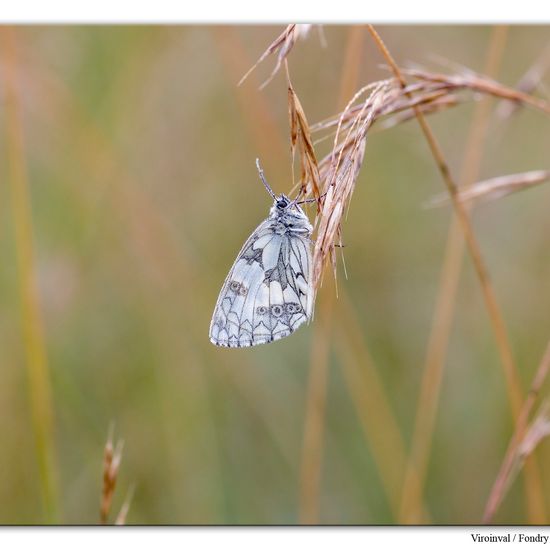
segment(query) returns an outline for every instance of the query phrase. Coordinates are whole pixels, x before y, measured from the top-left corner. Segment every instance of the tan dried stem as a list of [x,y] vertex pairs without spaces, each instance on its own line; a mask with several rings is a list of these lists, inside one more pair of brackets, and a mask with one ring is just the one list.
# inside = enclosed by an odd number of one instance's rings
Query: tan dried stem
[[[465,207],[458,198],[458,188],[451,173],[440,146],[420,109],[413,107],[414,111],[451,198],[453,206],[464,235],[480,284],[495,336],[507,386],[508,396],[511,406],[513,416],[517,417],[521,404],[521,388],[506,329],[502,316],[479,245],[474,233]],[[406,82],[399,68],[380,37],[373,27],[369,25],[369,31],[398,80],[402,88],[406,88]]]
[[[421,519],[419,515],[429,463],[433,434],[435,428],[446,357],[454,313],[454,309],[461,270],[464,246],[463,233],[457,221],[456,217],[452,217],[448,233],[440,279],[427,346],[424,366],[420,387],[408,463],[402,490],[400,521],[406,523],[416,523]],[[491,104],[486,99],[477,103],[473,114],[468,133],[460,177],[462,188],[468,188],[475,180],[480,169],[484,146],[488,132],[491,112]],[[507,33],[506,27],[494,27],[486,56],[484,72],[492,77],[496,74],[498,67],[503,56]]]
[[509,479],[513,472],[514,466],[519,449],[526,433],[527,422],[538,396],[542,386],[547,378],[550,371],[550,341],[549,341],[543,357],[536,372],[528,394],[522,406],[516,422],[515,430],[510,442],[498,474],[489,496],[484,513],[483,520],[484,523],[490,523],[502,500],[509,485]]
[[510,88],[502,84],[472,72],[450,75],[439,73],[432,73],[427,71],[415,69],[398,69],[400,74],[406,74],[420,81],[421,86],[425,89],[437,90],[442,89],[450,91],[454,91],[464,89],[491,95],[499,98],[514,101],[535,108],[544,112],[550,115],[550,103],[542,99],[533,96],[520,90]]
[[[550,46],[548,44],[533,64],[519,80],[515,87],[519,91],[530,94],[540,85],[542,80],[550,67]],[[497,109],[497,115],[502,119],[506,119],[513,115],[522,104],[518,101],[509,100],[501,102]]]
[[[318,288],[326,261],[330,258],[335,269],[334,247],[339,243],[342,217],[347,209],[363,159],[367,132],[375,121],[382,116],[389,116],[386,128],[414,117],[418,119],[448,190],[476,270],[497,342],[507,384],[508,393],[514,414],[518,409],[521,398],[521,392],[505,328],[479,247],[469,221],[467,213],[438,143],[426,122],[424,116],[458,104],[464,100],[457,92],[467,91],[492,95],[499,98],[513,100],[550,114],[550,103],[520,91],[511,89],[488,78],[463,69],[463,74],[445,75],[416,70],[404,71],[418,80],[410,85],[405,82],[403,75],[373,27],[369,25],[368,29],[393,71],[396,79],[371,84],[359,91],[339,115],[308,128],[309,133],[324,130],[335,131],[333,150],[318,165],[319,177],[324,193],[320,199],[321,208],[316,220],[318,232],[314,253],[314,285]],[[298,133],[299,120],[295,93],[290,84],[289,89],[289,100],[293,155]],[[279,59],[272,77],[276,73],[288,53],[283,33],[266,51],[258,62],[279,49]],[[307,164],[302,164],[301,187],[305,193],[314,194],[313,185],[308,186]],[[367,100],[354,105],[360,95],[370,92]],[[313,140],[306,145],[313,151]],[[301,160],[305,158],[302,149]]]
[[542,440],[550,435],[550,402],[547,398],[541,405],[538,413],[526,433],[518,449],[518,458],[523,462],[527,456],[531,455],[537,446]]

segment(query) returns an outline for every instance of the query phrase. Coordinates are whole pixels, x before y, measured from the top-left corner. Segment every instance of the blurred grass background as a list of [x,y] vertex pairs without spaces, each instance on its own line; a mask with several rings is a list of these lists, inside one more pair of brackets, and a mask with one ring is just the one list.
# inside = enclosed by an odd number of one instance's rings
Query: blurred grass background
[[[443,189],[440,177],[415,121],[387,131],[372,131],[344,232],[347,281],[339,268],[339,298],[330,303],[334,290],[326,275],[313,324],[279,343],[246,350],[217,349],[208,342],[208,325],[221,283],[246,237],[267,214],[270,201],[258,179],[253,159],[260,157],[270,184],[279,193],[291,190],[286,87],[282,73],[261,93],[256,88],[271,71],[274,60],[266,61],[240,89],[238,80],[283,27],[132,26],[39,26],[14,28],[16,86],[24,141],[22,150],[31,198],[35,269],[52,393],[57,511],[53,521],[65,523],[98,522],[102,454],[110,422],[126,442],[114,509],[134,482],[136,487],[128,523],[272,524],[300,521],[302,454],[310,368],[325,360],[327,393],[322,426],[317,522],[375,524],[399,521],[389,493],[399,490],[403,474],[393,448],[408,454],[451,210],[422,208],[425,201]],[[432,523],[478,523],[514,426],[494,340],[475,274],[467,257],[462,272],[422,505]],[[10,201],[6,90],[6,52],[1,53],[0,246],[0,524],[46,522],[31,414],[22,323],[14,218]],[[543,186],[476,209],[473,221],[505,318],[524,389],[528,387],[550,334],[549,187]],[[311,124],[335,113],[359,86],[386,76],[379,53],[368,38],[352,27],[325,25],[326,49],[315,30],[291,52],[289,63],[293,83]],[[415,62],[439,69],[434,54],[482,72],[492,30],[489,26],[380,26],[380,31],[398,63]],[[479,178],[548,167],[548,122],[540,113],[523,110],[506,123],[492,116]],[[513,86],[549,42],[548,27],[510,27],[497,79]],[[474,103],[429,118],[453,171],[459,171]],[[364,403],[369,418],[359,415],[349,377],[362,372],[368,361],[378,376],[389,416]],[[496,518],[500,522],[527,522],[521,477],[513,486]],[[550,445],[544,441],[537,452],[546,507],[550,506]],[[354,87],[345,94],[346,53],[353,39]],[[394,467],[389,490],[380,471],[380,461]],[[384,445],[396,429],[402,443]]]

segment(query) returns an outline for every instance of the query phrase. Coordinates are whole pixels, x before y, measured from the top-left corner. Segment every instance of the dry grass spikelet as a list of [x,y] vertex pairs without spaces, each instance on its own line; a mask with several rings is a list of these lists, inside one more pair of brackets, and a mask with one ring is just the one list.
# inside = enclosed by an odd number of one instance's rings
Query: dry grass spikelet
[[546,437],[550,436],[550,402],[547,398],[542,404],[537,415],[531,424],[518,450],[518,456],[522,461],[527,456],[533,453],[538,444]]
[[312,196],[318,200],[320,196],[320,177],[318,164],[311,135],[311,131],[304,110],[291,82],[287,65],[288,101],[292,159],[294,160],[296,149],[297,147],[299,152],[301,172],[299,185],[300,189],[299,195]]
[[550,114],[550,103],[520,90],[508,87],[492,79],[469,70],[465,70],[461,73],[452,74],[436,73],[418,69],[401,69],[402,73],[411,76],[417,81],[414,85],[409,87],[409,92],[419,92],[424,93],[428,92],[443,91],[450,93],[462,90],[484,94],[512,101],[519,105],[529,106]]
[[272,72],[266,81],[263,82],[259,89],[263,89],[270,82],[280,69],[283,62],[286,58],[299,38],[306,38],[312,25],[308,24],[289,24],[285,29],[268,47],[256,62],[239,81],[238,86],[240,86],[258,65],[270,55],[278,51],[276,64]]
[[[100,507],[100,523],[106,525],[108,521],[114,494],[116,488],[122,456],[124,444],[123,440],[118,440],[115,446],[113,443],[113,426],[111,426],[106,444],[104,448],[103,465],[103,480]],[[124,525],[129,508],[133,489],[131,489],[128,494],[124,502],[115,522],[118,525]]]
[[[528,189],[550,180],[550,170],[535,170],[532,171],[495,177],[475,183],[465,189],[459,191],[457,197],[462,203],[468,203],[473,201],[482,202],[497,200],[510,194]],[[438,195],[429,201],[427,205],[429,207],[441,206],[450,203],[448,195]]]
[[[368,131],[383,106],[394,97],[395,90],[392,81],[382,81],[362,88],[354,95],[339,117],[333,143],[332,152],[319,163],[320,178],[323,183],[322,190],[321,207],[316,220],[317,234],[313,257],[313,282],[316,289],[320,286],[324,266],[330,257],[334,272],[336,267],[334,250],[336,246],[341,246],[341,224],[343,216],[347,209],[363,162]],[[353,109],[354,115],[351,119],[348,115],[354,104],[367,92],[368,95],[358,108]]]
[[503,500],[524,465],[527,458],[532,455],[537,447],[546,437],[550,436],[550,402],[546,399],[542,404],[534,419],[529,426],[523,438],[517,447],[512,457],[512,461],[506,476],[502,481],[502,486],[500,489],[500,499]]
[[484,523],[491,522],[510,485],[527,458],[543,438],[549,435],[550,425],[548,401],[544,402],[531,427],[527,428],[528,420],[534,407],[540,392],[550,372],[550,342],[549,342],[535,374],[529,391],[526,397],[516,422],[516,426],[501,466],[487,501],[483,519]]
[[[550,45],[547,45],[540,55],[519,80],[515,87],[516,89],[529,94],[535,91],[542,83],[544,77],[550,68]],[[503,121],[514,114],[520,105],[519,101],[502,101],[498,107],[497,114]]]

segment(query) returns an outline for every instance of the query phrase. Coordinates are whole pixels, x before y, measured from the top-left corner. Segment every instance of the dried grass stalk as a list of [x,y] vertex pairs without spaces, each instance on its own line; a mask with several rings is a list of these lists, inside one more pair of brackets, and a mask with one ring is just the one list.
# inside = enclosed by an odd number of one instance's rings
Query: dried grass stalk
[[316,130],[335,127],[332,151],[318,164],[311,135],[312,129],[308,123],[304,110],[291,83],[287,67],[289,118],[292,157],[298,149],[301,168],[300,195],[312,196],[316,200],[318,211],[315,223],[317,234],[313,256],[313,283],[316,290],[319,286],[325,264],[330,257],[336,276],[335,247],[341,246],[341,220],[348,207],[363,160],[368,130],[379,115],[388,111],[389,106],[394,102],[399,93],[392,80],[385,80],[365,86],[356,93],[336,119],[315,125]]
[[259,88],[261,90],[270,82],[281,67],[282,63],[286,58],[299,38],[306,38],[312,25],[308,24],[290,24],[285,29],[271,44],[264,52],[253,66],[247,72],[241,79],[238,84],[239,87],[257,66],[270,55],[278,51],[276,64],[270,76]]
[[[505,99],[510,99],[536,108],[550,114],[550,103],[519,91],[511,89],[489,78],[463,68],[460,74],[449,75],[414,69],[402,71],[418,80],[411,84],[406,84],[402,76],[370,84],[359,90],[341,113],[309,127],[311,133],[327,131],[326,135],[316,140],[316,145],[334,133],[333,151],[318,164],[322,192],[321,207],[316,220],[318,231],[314,252],[313,269],[313,278],[315,289],[319,286],[324,265],[329,256],[335,269],[334,249],[340,241],[342,217],[349,203],[364,155],[367,131],[380,117],[389,117],[384,127],[390,127],[415,117],[435,113],[459,104],[465,100],[456,93],[462,90],[491,95]],[[543,170],[535,173],[527,173],[474,186],[469,192],[472,196],[496,193],[503,195],[539,183],[539,179],[549,177]],[[311,175],[307,173],[308,155],[314,158],[313,143],[309,139],[301,154],[302,164],[301,190],[307,194],[312,194],[319,200]],[[298,116],[292,105],[296,103],[295,95],[289,82],[289,99],[291,122],[291,141],[294,152]],[[358,98],[370,92],[365,101],[358,102]],[[458,194],[457,198],[459,203],[462,196]]]
[[[107,524],[118,477],[124,443],[122,440],[117,441],[115,448],[113,445],[113,428],[111,425],[107,442],[104,449],[103,470],[103,482],[100,506],[100,520],[101,524]],[[123,516],[125,518],[127,513],[127,509]]]
[[[529,391],[522,406],[520,413],[516,421],[516,426],[501,466],[488,499],[484,513],[483,522],[490,523],[493,518],[518,470],[518,464],[521,466],[528,455],[525,450],[534,449],[533,442],[537,439],[535,435],[541,433],[540,422],[535,431],[527,430],[528,419],[534,406],[541,389],[550,372],[550,342],[549,342],[534,377]],[[548,420],[548,409],[543,406],[541,416],[546,419],[544,425]],[[522,462],[517,462],[520,455]]]
[[[392,84],[394,89],[392,95],[388,95],[385,99],[374,112],[372,116],[376,120],[383,116],[396,115],[406,116],[406,119],[411,118],[414,114],[412,110],[416,107],[423,108],[428,110],[444,103],[458,104],[459,100],[456,96],[449,94],[444,90],[428,91],[422,95],[414,97],[408,97],[409,88],[403,89],[398,88],[396,79],[390,79],[373,83],[360,90],[365,92],[369,89],[373,89],[382,82],[388,85]],[[316,133],[324,130],[332,130],[339,126],[342,130],[348,128],[354,122],[360,112],[363,111],[363,104],[358,104],[340,113],[311,126],[312,133]]]
[[[463,73],[450,75],[425,71],[417,69],[402,70],[403,73],[408,74],[416,78],[417,82],[410,83],[398,90],[394,97],[380,105],[379,111],[374,114],[375,119],[385,116],[396,116],[385,124],[385,128],[392,127],[401,122],[406,121],[416,116],[414,110],[418,109],[424,114],[431,114],[447,108],[459,105],[467,101],[470,97],[459,92],[471,92],[484,94],[526,105],[536,108],[550,115],[550,103],[542,99],[536,98],[519,90],[512,89],[487,77],[475,73],[468,69],[463,69]],[[341,113],[311,126],[312,133],[333,129],[340,123],[343,129],[348,127],[353,121],[362,105],[358,105],[351,108],[345,113]]]
[[[429,115],[439,113],[445,110],[459,105],[460,101],[456,95],[450,94],[446,94],[439,97],[428,100],[428,98],[419,98],[414,103],[423,115]],[[391,128],[415,118],[415,114],[413,108],[413,103],[412,101],[410,107],[407,107],[394,114],[380,124],[380,128],[385,130]]]
[[417,79],[418,91],[422,90],[425,91],[446,90],[450,92],[460,90],[467,90],[494,96],[498,98],[505,99],[536,108],[550,114],[550,103],[542,99],[533,96],[520,90],[510,88],[498,82],[469,70],[465,71],[461,74],[455,74],[451,75],[440,73],[432,73],[427,71],[416,69],[401,69],[401,72]]
[[129,509],[133,496],[135,490],[135,486],[131,486],[129,490],[115,522],[115,525],[125,525],[127,516]]
[[292,85],[287,66],[286,69],[288,89],[289,127],[290,125],[292,159],[294,160],[295,153],[297,147],[299,153],[301,170],[300,183],[300,195],[310,195],[317,199],[320,197],[320,179],[318,163],[315,153],[309,125],[304,111],[300,101]]
[[[464,233],[464,237],[470,253],[480,284],[487,309],[490,317],[498,347],[513,413],[516,414],[520,407],[521,402],[520,383],[505,325],[479,244],[469,219],[465,206],[457,199],[458,187],[453,177],[440,145],[426,120],[418,107],[413,107],[416,117],[451,198],[457,218]],[[396,63],[381,38],[372,25],[367,26],[374,41],[391,68],[402,89],[406,89],[407,85],[401,70]]]
[[550,402],[547,398],[541,406],[538,414],[532,423],[518,449],[518,456],[522,461],[529,455],[533,453],[537,445],[546,437],[550,435]]
[[[410,449],[407,470],[403,483],[399,521],[403,523],[417,523],[422,520],[419,511],[423,500],[431,456],[435,428],[439,411],[443,377],[450,336],[464,249],[464,240],[456,217],[451,217],[447,239],[429,337],[427,342],[424,368],[418,397],[416,415]],[[484,146],[489,127],[492,109],[491,103],[487,97],[475,106],[469,126],[459,177],[464,189],[476,181],[477,176],[484,152]],[[484,55],[484,73],[494,78],[504,55],[507,36],[507,27],[498,26],[492,28],[491,37]],[[413,474],[418,478],[416,484]]]
[[500,503],[504,498],[523,467],[527,458],[534,453],[536,448],[544,438],[550,436],[550,403],[547,399],[541,406],[538,413],[526,432],[520,443],[514,450],[506,476],[502,479],[500,489]]
[[[550,67],[550,45],[548,45],[530,68],[524,74],[516,85],[516,89],[529,94],[536,90]],[[511,117],[522,104],[517,101],[502,101],[497,109],[497,115],[503,120]]]
[[[496,177],[478,182],[467,188],[458,192],[457,197],[461,202],[466,203],[470,202],[474,200],[484,202],[495,200],[516,192],[528,189],[538,185],[550,179],[550,170],[536,170],[527,172]],[[449,204],[450,200],[448,195],[438,195],[429,201],[427,207],[435,207]]]
[[[341,220],[349,204],[361,166],[363,162],[368,130],[374,122],[376,113],[393,95],[392,81],[383,81],[359,90],[350,101],[340,116],[334,139],[332,152],[321,161],[319,168],[324,194],[321,200],[321,207],[315,223],[318,228],[313,257],[313,280],[316,290],[320,284],[325,263],[330,257],[335,272],[336,267],[334,249],[341,241]],[[356,116],[348,121],[346,131],[342,132],[342,123],[352,105],[366,92],[370,93],[357,111]]]
[[[520,414],[521,409],[521,386],[503,318],[482,255],[465,207],[457,198],[458,189],[449,168],[442,150],[423,114],[419,109],[415,108],[415,114],[453,202],[454,209],[463,232],[482,290],[484,299],[492,324],[501,360],[511,407],[514,415]],[[406,82],[399,68],[380,37],[370,24],[369,30],[374,40],[403,88],[407,87]],[[525,101],[531,105],[535,105],[548,112],[548,104],[527,96]],[[491,93],[490,82],[485,93]],[[536,487],[533,483],[528,487]],[[516,94],[518,98],[520,94]]]
[[[396,78],[373,83],[359,90],[341,113],[311,126],[310,133],[327,132],[325,136],[315,140],[316,145],[334,133],[333,151],[319,163],[319,174],[324,194],[320,211],[316,220],[318,231],[314,252],[313,269],[314,287],[318,288],[325,263],[330,256],[335,271],[334,249],[340,242],[342,217],[349,203],[358,173],[363,161],[367,130],[381,117],[388,117],[383,128],[391,127],[415,117],[436,113],[459,104],[466,99],[456,94],[461,90],[487,94],[520,102],[550,113],[550,104],[465,69],[461,74],[449,75],[432,73],[415,69],[406,72],[417,79],[413,84],[404,84]],[[502,195],[540,183],[540,178],[548,178],[546,171],[536,171],[482,183],[470,189],[469,194],[490,195],[494,192]],[[302,190],[311,194],[311,188],[304,184],[302,171]],[[358,102],[358,97],[370,92],[365,102]],[[304,156],[302,162],[303,167],[307,161]],[[459,193],[457,199],[463,198]]]
[[[406,84],[401,76],[371,84],[360,89],[340,114],[309,127],[302,106],[291,84],[287,68],[289,113],[292,156],[298,148],[301,163],[300,194],[313,197],[318,201],[317,236],[314,250],[313,271],[314,287],[318,288],[326,261],[330,258],[335,269],[334,249],[340,242],[342,217],[348,206],[364,156],[367,132],[377,119],[384,116],[390,117],[385,123],[385,129],[420,115],[436,113],[459,104],[465,100],[456,93],[462,90],[491,95],[531,106],[550,114],[550,104],[521,91],[512,89],[463,67],[460,73],[450,75],[415,69],[401,71],[417,79],[411,84]],[[256,63],[246,74],[239,84],[243,82],[253,69],[268,56],[278,51],[277,63],[270,77],[261,87],[265,86],[279,70],[298,38],[307,35],[310,26],[292,24],[269,46]],[[318,164],[313,145],[325,139],[334,132],[333,151]],[[504,193],[529,185],[531,176],[525,174],[522,181],[496,182]],[[311,134],[328,130],[328,135],[313,142]],[[370,92],[365,101],[358,102],[358,98]]]
[[[522,402],[514,363],[501,314],[474,234],[460,196],[440,147],[424,118],[425,114],[431,114],[459,104],[468,98],[466,91],[475,97],[484,94],[526,105],[550,114],[550,103],[519,90],[513,89],[461,67],[459,74],[445,75],[416,69],[403,71],[396,65],[384,44],[372,26],[367,26],[392,69],[395,78],[371,84],[359,90],[340,114],[309,127],[303,111],[289,80],[289,112],[291,132],[291,148],[294,156],[301,128],[308,137],[298,148],[302,165],[301,192],[317,198],[319,211],[316,219],[317,237],[314,249],[313,270],[314,287],[318,290],[325,264],[330,257],[335,270],[334,248],[340,243],[342,218],[349,206],[359,171],[363,162],[368,131],[381,116],[388,116],[385,127],[390,127],[415,117],[419,122],[451,196],[478,274],[497,340],[504,368],[513,409],[518,411]],[[276,67],[264,87],[277,72],[299,36],[294,26],[290,25],[271,45],[241,81],[264,59],[275,51],[279,52]],[[316,140],[316,144],[334,133],[333,150],[317,165],[310,134],[327,130],[327,135]],[[498,191],[511,192],[519,186],[535,185],[529,175],[522,174],[520,183],[511,181],[492,182],[492,189],[485,192]],[[321,194],[316,190],[312,166],[318,170]],[[417,82],[405,83],[403,73],[415,78]],[[364,101],[358,100],[369,93]]]

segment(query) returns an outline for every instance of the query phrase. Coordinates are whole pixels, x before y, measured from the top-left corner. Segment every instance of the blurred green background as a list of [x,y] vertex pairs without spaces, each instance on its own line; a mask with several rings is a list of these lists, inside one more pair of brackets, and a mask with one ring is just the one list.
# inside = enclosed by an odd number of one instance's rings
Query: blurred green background
[[[348,280],[339,261],[339,298],[324,310],[322,304],[334,290],[327,271],[314,322],[278,343],[245,350],[216,349],[208,340],[209,322],[221,284],[244,240],[266,215],[271,202],[258,180],[254,162],[258,156],[276,193],[291,191],[292,177],[289,151],[286,85],[283,71],[260,93],[257,86],[270,74],[275,60],[270,57],[239,89],[235,84],[284,27],[130,26],[36,26],[16,28],[18,102],[24,130],[24,156],[31,194],[36,273],[52,389],[59,523],[97,523],[103,451],[110,422],[125,445],[114,505],[116,514],[130,485],[136,485],[127,523],[272,524],[299,522],[308,378],[321,344],[327,344],[328,378],[322,455],[317,520],[322,523],[390,524],[398,521],[373,456],[373,439],[366,435],[342,364],[348,360],[361,372],[369,353],[405,448],[409,450],[451,211],[422,206],[444,186],[415,121],[384,131],[373,128],[343,234]],[[493,335],[472,264],[466,257],[461,278],[427,474],[424,507],[433,523],[478,523],[514,426]],[[528,387],[550,334],[550,188],[545,185],[475,209],[474,225],[504,315],[524,389]],[[6,131],[2,122],[0,160],[0,524],[45,522],[30,409],[12,207],[10,202]],[[334,114],[350,96],[341,80],[351,50],[357,69],[355,88],[387,76],[381,57],[366,32],[353,35],[352,27],[325,25],[326,48],[314,27],[306,40],[298,42],[288,58],[292,82],[311,124]],[[438,56],[481,72],[493,30],[487,26],[382,26],[378,29],[399,64],[411,62],[442,71]],[[536,111],[522,110],[506,122],[492,116],[479,178],[548,167],[549,121]],[[513,86],[546,46],[550,37],[548,27],[510,27],[497,79]],[[459,174],[474,102],[429,117],[453,171]],[[520,476],[497,515],[497,521],[519,523],[528,521]],[[546,507],[550,507],[550,444],[543,442],[537,452]],[[383,441],[389,427],[368,408],[370,424]],[[363,351],[345,335],[358,334]],[[5,101],[1,101],[0,120],[6,121]],[[329,143],[321,144],[317,155],[327,154]],[[396,471],[395,486],[400,488],[402,472]]]

